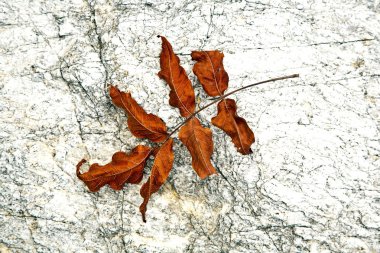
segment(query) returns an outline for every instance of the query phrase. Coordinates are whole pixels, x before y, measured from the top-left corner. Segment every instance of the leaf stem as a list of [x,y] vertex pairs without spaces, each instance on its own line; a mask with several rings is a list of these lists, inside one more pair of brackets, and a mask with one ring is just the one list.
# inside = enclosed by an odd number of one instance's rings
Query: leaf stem
[[193,113],[182,122],[175,126],[174,130],[172,130],[164,141],[160,143],[160,147],[162,145],[176,132],[186,123],[192,118],[199,113],[214,104],[231,95],[245,89],[260,85],[261,84],[282,80],[294,78],[298,78],[300,74],[294,74],[292,75],[284,76],[266,80],[255,83],[239,88],[221,96],[217,98],[213,101],[210,103],[199,109]]

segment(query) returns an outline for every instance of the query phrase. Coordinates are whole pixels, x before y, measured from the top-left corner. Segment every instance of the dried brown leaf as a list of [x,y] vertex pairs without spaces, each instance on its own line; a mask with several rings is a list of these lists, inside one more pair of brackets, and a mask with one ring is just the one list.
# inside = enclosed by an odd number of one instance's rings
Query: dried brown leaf
[[253,152],[250,148],[251,144],[255,141],[254,133],[249,127],[245,119],[237,115],[237,109],[236,102],[232,99],[222,99],[218,104],[218,115],[211,119],[213,124],[224,131],[231,137],[234,144],[239,152],[245,155]]
[[142,187],[140,191],[141,196],[145,199],[140,206],[140,211],[142,215],[143,221],[146,222],[146,214],[147,206],[149,199],[151,195],[159,190],[166,180],[172,168],[174,159],[173,144],[173,139],[170,138],[161,146],[155,155],[155,158],[149,179]]
[[[193,60],[197,61],[193,68],[193,71],[199,80],[206,93],[211,96],[222,96],[224,92],[228,87],[228,82],[229,80],[228,75],[223,66],[223,53],[216,51],[193,51],[191,55]],[[252,131],[245,120],[237,115],[237,107],[235,101],[232,99],[223,99],[218,104],[218,115],[212,119],[212,123],[224,131],[230,136],[238,151],[244,155],[252,153],[250,147],[254,140],[254,135]]]
[[197,118],[194,117],[188,121],[185,125],[183,125],[179,131],[179,138],[183,144],[187,147],[192,157],[192,165],[194,169],[200,178],[203,179],[212,174],[216,174],[216,170],[211,163],[210,159],[213,151],[213,147],[212,134],[211,130],[202,126]]
[[127,113],[128,117],[127,123],[130,130],[133,135],[139,138],[147,138],[154,142],[160,142],[164,141],[167,137],[167,129],[166,125],[161,118],[155,115],[146,113],[144,109],[133,99],[130,93],[121,92],[117,87],[111,86],[110,89],[110,95],[114,104],[119,107],[123,109]]
[[143,174],[143,170],[151,152],[150,147],[139,145],[129,153],[121,152],[116,152],[113,156],[111,162],[103,166],[96,163],[91,165],[88,171],[82,174],[80,172],[80,168],[86,161],[84,159],[78,163],[76,173],[78,178],[86,184],[90,191],[95,192],[108,183],[113,190],[121,190],[125,183],[137,184],[142,181]]
[[240,153],[245,154],[253,153],[250,147],[255,140],[254,134],[247,124],[246,120],[238,116],[236,102],[232,99],[226,99],[226,97],[244,89],[265,83],[291,78],[298,77],[298,74],[272,79],[248,85],[227,94],[223,95],[228,86],[229,78],[223,66],[223,53],[216,51],[193,51],[191,55],[193,60],[197,61],[193,70],[207,94],[211,96],[220,96],[216,100],[195,111],[195,97],[193,88],[189,79],[180,63],[178,56],[174,54],[172,46],[165,37],[161,37],[162,41],[162,50],[160,56],[160,63],[161,69],[158,75],[167,82],[170,88],[170,95],[169,104],[179,109],[181,115],[186,118],[183,122],[176,126],[172,132],[168,135],[166,124],[158,117],[152,114],[148,114],[132,97],[130,93],[121,92],[117,87],[110,86],[110,95],[114,104],[124,110],[128,116],[128,126],[133,135],[139,138],[145,138],[159,143],[154,149],[141,145],[134,148],[130,153],[116,152],[113,156],[111,162],[103,166],[96,163],[91,165],[88,172],[80,173],[80,167],[87,161],[83,160],[78,163],[76,172],[79,179],[83,181],[91,191],[97,191],[106,184],[116,190],[120,190],[125,183],[137,184],[142,181],[144,168],[147,160],[153,154],[155,158],[149,179],[141,186],[140,193],[143,199],[140,209],[144,223],[146,220],[146,213],[149,200],[153,193],[157,192],[167,179],[174,162],[173,142],[172,135],[179,130],[178,137],[189,151],[192,158],[192,166],[198,176],[203,179],[217,172],[211,162],[213,147],[212,133],[210,129],[202,126],[199,120],[194,116],[210,106],[218,102],[218,114],[212,118],[212,123],[227,133]]
[[194,65],[193,70],[194,74],[198,77],[199,81],[206,93],[210,96],[221,96],[228,87],[228,83],[229,79],[228,75],[224,68],[223,64],[223,60],[224,54],[218,51],[193,51],[191,54],[193,60],[198,61]]
[[165,37],[161,36],[162,42],[162,50],[160,56],[160,61],[161,71],[157,74],[160,78],[165,80],[171,89],[170,94],[169,104],[174,107],[179,108],[180,112],[183,117],[187,117],[194,113],[195,109],[195,98],[194,91],[192,87],[191,83],[184,69],[180,66],[180,62],[178,57],[174,53],[171,45]]

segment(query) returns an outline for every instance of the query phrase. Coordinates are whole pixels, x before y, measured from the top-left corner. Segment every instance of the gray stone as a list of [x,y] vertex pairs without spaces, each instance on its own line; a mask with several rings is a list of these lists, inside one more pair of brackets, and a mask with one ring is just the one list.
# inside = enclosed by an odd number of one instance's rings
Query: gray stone
[[[55,1],[1,0],[0,8],[0,252],[194,252],[380,252],[380,82],[379,1],[288,1],[91,1],[69,0]],[[256,136],[252,155],[244,156],[237,153],[229,138],[209,123],[216,107],[211,107],[200,114],[203,124],[212,128],[215,148],[212,160],[220,173],[201,181],[193,171],[189,154],[177,139],[175,146],[175,164],[167,183],[149,201],[146,224],[142,222],[138,209],[141,202],[138,185],[128,186],[117,192],[105,186],[97,193],[90,193],[84,184],[75,177],[75,164],[84,157],[91,162],[107,163],[115,151],[127,151],[143,141],[134,138],[127,129],[125,115],[112,105],[106,89],[108,84],[118,85],[120,89],[129,91],[146,110],[163,118],[171,129],[181,121],[178,111],[168,105],[168,86],[157,77],[161,42],[155,35],[164,35],[169,39],[194,84],[200,107],[210,102],[192,72],[191,50],[219,49],[225,53],[225,67],[230,76],[229,91],[258,81],[299,72],[300,78],[262,85],[236,94],[239,114],[247,119]],[[150,173],[147,167],[144,181]]]

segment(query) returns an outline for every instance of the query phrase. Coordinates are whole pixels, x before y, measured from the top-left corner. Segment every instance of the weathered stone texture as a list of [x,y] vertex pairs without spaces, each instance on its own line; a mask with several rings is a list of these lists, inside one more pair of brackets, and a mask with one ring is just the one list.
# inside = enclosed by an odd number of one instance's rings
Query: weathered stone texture
[[[380,1],[322,1],[318,0],[278,1],[220,1],[186,0],[156,1],[0,0],[0,252],[231,252],[380,252]],[[142,223],[138,208],[141,202],[138,186],[127,186],[118,193],[106,187],[93,194],[75,177],[75,164],[84,157],[93,162],[106,163],[117,150],[129,150],[142,141],[132,137],[125,124],[126,116],[111,104],[105,87],[111,83],[132,92],[137,101],[148,111],[157,114],[172,128],[181,120],[177,111],[168,105],[168,87],[157,76],[161,46],[158,34],[167,36],[195,85],[197,100],[203,105],[210,102],[192,72],[191,50],[220,49],[225,53],[225,67],[230,76],[230,90],[258,81],[287,74],[299,73],[301,78],[264,85],[236,94],[240,114],[246,118],[256,134],[253,155],[242,156],[235,149],[229,138],[213,126],[215,146],[213,161],[220,174],[201,181],[191,168],[191,158],[181,143],[176,141],[176,161],[168,181],[149,203],[146,224]],[[216,107],[201,113],[203,124],[208,126]]]

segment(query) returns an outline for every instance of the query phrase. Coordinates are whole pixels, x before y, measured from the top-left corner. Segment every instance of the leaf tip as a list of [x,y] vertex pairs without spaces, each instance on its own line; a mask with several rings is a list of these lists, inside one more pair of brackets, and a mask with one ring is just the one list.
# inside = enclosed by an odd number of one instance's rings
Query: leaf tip
[[[148,200],[146,199],[144,195],[146,194],[143,191],[143,186],[140,190],[140,194],[144,199],[143,203],[142,203],[139,208],[142,218],[142,220],[145,224],[146,222],[146,218],[147,204]],[[149,196],[148,197],[149,199]]]
[[83,164],[87,162],[87,160],[86,159],[82,159],[76,166],[76,174],[79,178],[81,174],[80,172],[80,169]]
[[203,180],[212,175],[218,175],[218,174],[216,170],[213,166],[209,167],[205,167],[207,168],[207,172],[205,173],[199,173],[197,172],[201,180]]
[[241,147],[238,147],[237,150],[238,152],[244,155],[248,155],[253,153],[252,149],[251,148],[245,149]]
[[120,91],[117,87],[117,86],[110,85],[109,92],[109,93],[111,97],[112,98],[116,97],[120,92]]
[[168,40],[167,40],[165,36],[159,35],[157,35],[157,38],[161,38],[163,48],[165,44],[168,45],[170,45],[171,48],[171,45]]

